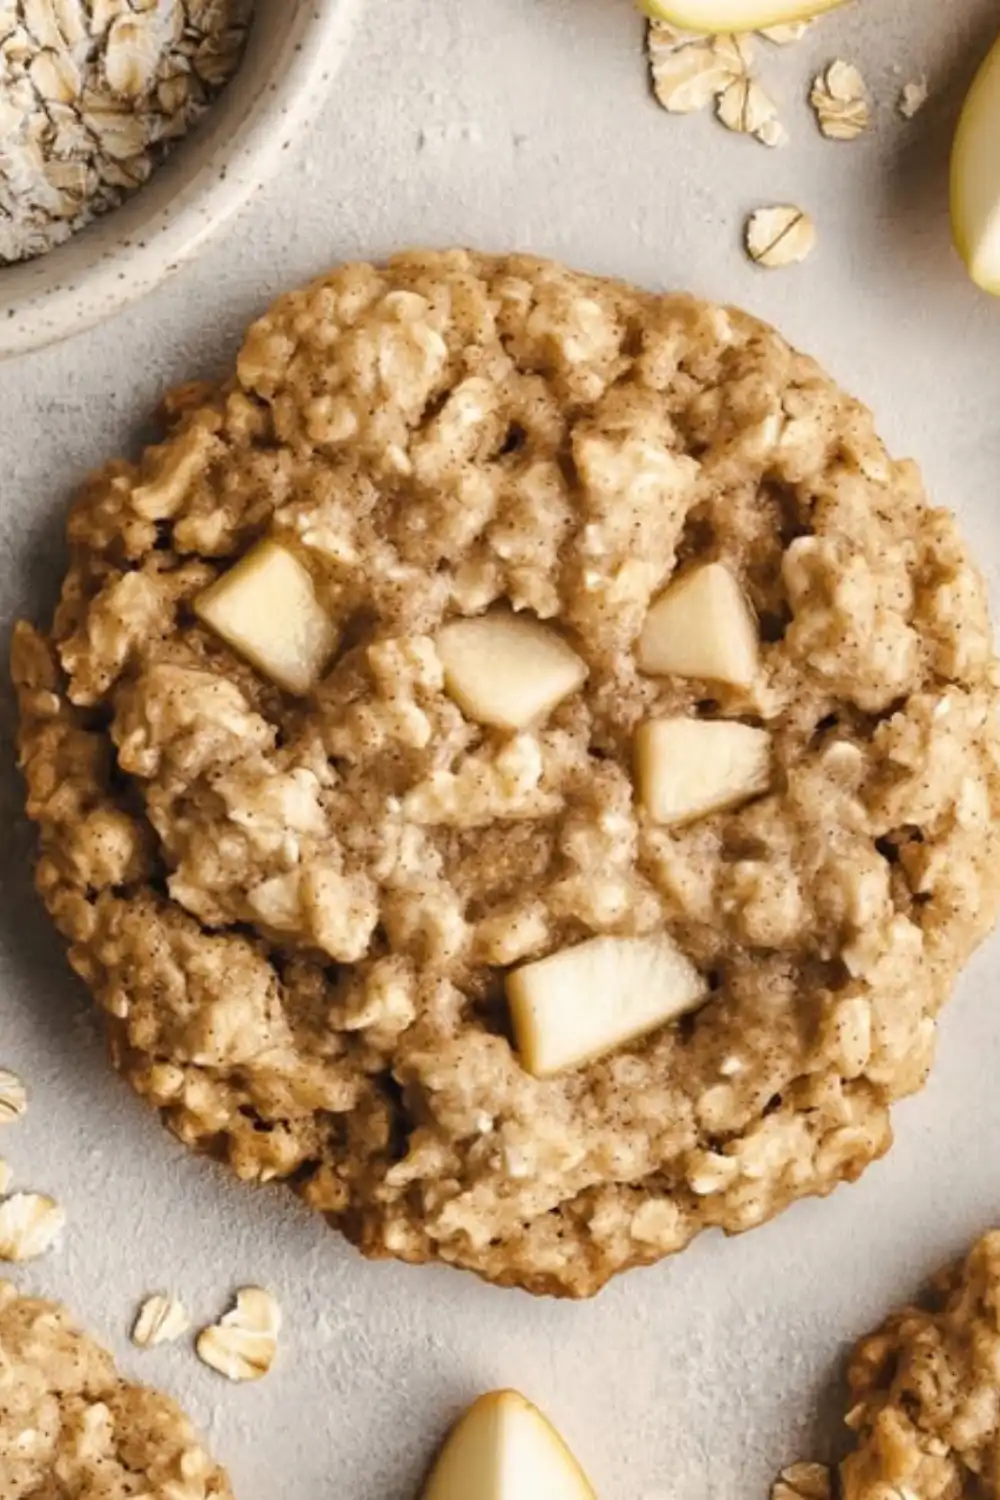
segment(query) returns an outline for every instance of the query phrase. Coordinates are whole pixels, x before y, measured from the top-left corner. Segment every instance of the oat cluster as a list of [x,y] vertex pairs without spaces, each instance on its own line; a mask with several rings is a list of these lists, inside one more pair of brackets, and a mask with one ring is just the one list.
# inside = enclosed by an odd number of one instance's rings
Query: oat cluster
[[0,266],[44,254],[142,185],[171,148],[200,117],[239,67],[254,0],[0,0]]
[[[232,375],[217,388],[188,387],[169,405],[167,436],[136,463],[116,460],[84,486],[69,520],[70,568],[51,630],[18,627],[12,660],[21,700],[20,756],[41,841],[37,884],[109,1023],[115,1064],[187,1144],[225,1159],[244,1180],[283,1179],[370,1255],[443,1260],[534,1291],[589,1295],[616,1272],[679,1250],[704,1226],[749,1230],[797,1198],[854,1177],[889,1145],[891,1102],[921,1086],[932,1059],[937,1015],[964,960],[995,919],[1000,875],[996,673],[984,589],[950,514],[928,506],[916,468],[887,456],[868,413],[772,331],[746,315],[677,296],[656,296],[528,258],[458,253],[401,255],[384,268],[352,264],[283,299],[249,331]],[[514,1047],[504,986],[511,967],[595,937],[668,935],[700,977],[705,1003],[679,1021],[552,1078],[532,1076]],[[264,536],[283,538],[341,628],[340,649],[312,694],[286,695],[200,621],[193,601]],[[587,680],[537,724],[515,733],[475,722],[447,692],[434,640],[443,625],[505,603],[558,629],[585,663]],[[769,735],[769,782],[753,800],[676,827],[658,826],[635,793],[634,739],[640,720],[672,715],[734,722]],[[651,603],[671,580],[708,561],[725,565],[750,601],[760,634],[760,672],[744,687],[640,672],[634,649]]]
[[[768,147],[783,145],[788,138],[776,106],[754,73],[754,36],[728,33],[711,36],[681,31],[664,22],[650,21],[646,37],[654,95],[667,112],[683,114],[699,111],[715,102],[717,119],[730,131],[752,136]],[[782,45],[798,38],[789,28],[772,28],[770,33],[759,33]]]

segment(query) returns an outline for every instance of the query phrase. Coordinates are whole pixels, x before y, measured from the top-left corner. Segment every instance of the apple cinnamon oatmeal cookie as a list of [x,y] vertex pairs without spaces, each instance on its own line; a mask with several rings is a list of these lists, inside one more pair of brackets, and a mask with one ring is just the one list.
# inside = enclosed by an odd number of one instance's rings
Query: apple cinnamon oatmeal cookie
[[924,1081],[940,1005],[996,913],[1000,868],[996,674],[983,588],[948,514],[928,508],[914,466],[889,460],[866,412],[772,331],[747,316],[677,296],[654,296],[535,260],[448,252],[345,267],[280,301],[250,332],[227,382],[183,390],[167,405],[167,436],[136,464],[117,460],[85,485],[70,516],[71,565],[51,631],[20,625],[13,645],[30,813],[41,829],[38,886],[109,1021],[115,1063],[185,1142],[224,1157],[245,1180],[285,1179],[368,1254],[444,1260],[535,1291],[587,1296],[617,1271],[678,1251],[705,1225],[745,1231],[796,1199],[854,1177],[890,1144],[889,1104]]
[[[892,1314],[881,1327],[858,1343],[849,1362],[848,1383],[851,1405],[845,1420],[856,1436],[854,1448],[839,1466],[839,1484],[824,1486],[828,1495],[834,1491],[841,1500],[989,1500],[1000,1492],[1000,1232],[993,1231],[976,1244],[966,1259],[938,1274],[920,1303]],[[792,1470],[815,1474],[819,1485],[825,1472],[820,1465],[801,1464]],[[786,1486],[790,1494],[799,1492],[795,1485]],[[783,1491],[780,1480],[771,1494]]]
[[200,1445],[186,1416],[170,1399],[154,1391],[126,1383],[118,1374],[110,1356],[74,1325],[64,1307],[21,1295],[8,1283],[0,1281],[0,1492],[5,1500],[35,1500],[43,1495],[75,1500],[232,1500],[228,1479]]

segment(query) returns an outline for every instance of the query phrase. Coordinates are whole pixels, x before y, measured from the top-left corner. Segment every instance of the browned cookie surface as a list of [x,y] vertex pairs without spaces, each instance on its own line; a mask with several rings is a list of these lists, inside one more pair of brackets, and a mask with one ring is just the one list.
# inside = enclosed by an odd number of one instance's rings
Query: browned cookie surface
[[[617,1271],[680,1249],[703,1226],[749,1229],[805,1193],[825,1193],[888,1147],[890,1102],[921,1085],[932,1057],[936,1015],[961,966],[994,919],[1000,882],[995,670],[983,588],[949,514],[928,507],[915,468],[888,458],[866,412],[772,331],[744,315],[677,296],[654,296],[534,260],[453,253],[401,255],[386,268],[351,265],[281,300],[250,332],[228,383],[181,393],[163,445],[92,478],[70,518],[71,567],[51,631],[20,627],[14,646],[30,812],[41,828],[40,889],[110,1023],[117,1065],[188,1143],[226,1157],[245,1179],[286,1178],[370,1254],[448,1261],[536,1291],[589,1295]],[[693,967],[700,1000],[682,1017],[547,1076],[512,1021],[506,985],[517,968],[598,937],[671,943]],[[651,668],[644,630],[651,604],[710,563],[752,607],[751,668],[724,611],[710,675]],[[556,652],[501,672],[499,647],[459,683],[444,626],[513,610]],[[537,1054],[567,1055],[567,1021],[601,1000],[578,969],[548,1004]],[[196,611],[209,584],[240,582],[235,650]],[[758,760],[735,797],[706,795],[706,777],[740,778],[745,745]],[[646,725],[665,718],[684,728],[638,758]],[[707,662],[711,610],[679,632]],[[303,590],[319,608],[284,619]]]
[[201,1446],[187,1418],[171,1400],[155,1391],[128,1383],[119,1376],[109,1355],[75,1326],[66,1310],[56,1304],[20,1295],[10,1283],[0,1282],[0,1494],[7,1500],[34,1500],[41,1496],[75,1500],[232,1500],[227,1478]]

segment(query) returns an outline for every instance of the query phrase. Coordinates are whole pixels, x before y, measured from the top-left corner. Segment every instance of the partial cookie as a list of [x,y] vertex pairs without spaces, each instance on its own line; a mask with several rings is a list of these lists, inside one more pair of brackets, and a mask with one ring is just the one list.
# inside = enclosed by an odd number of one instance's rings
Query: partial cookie
[[4,1500],[33,1500],[44,1495],[67,1500],[179,1500],[232,1500],[228,1479],[199,1443],[187,1416],[166,1396],[121,1380],[110,1356],[75,1326],[66,1310],[56,1304],[22,1296],[8,1283],[0,1281],[0,1493]]
[[618,1271],[681,1249],[704,1226],[745,1231],[799,1197],[855,1177],[890,1144],[889,1104],[925,1081],[940,1004],[996,913],[1000,872],[996,673],[983,587],[949,514],[928,508],[915,467],[889,459],[863,409],[775,333],[746,315],[677,296],[656,296],[531,259],[448,252],[345,267],[280,301],[249,333],[232,376],[217,390],[188,388],[168,407],[168,436],[136,464],[118,460],[86,484],[70,516],[71,567],[51,632],[20,626],[13,644],[29,810],[42,834],[37,883],[108,1019],[116,1064],[187,1143],[226,1159],[245,1180],[283,1178],[369,1254],[450,1262],[535,1291],[587,1296]]
[[[892,1314],[879,1329],[858,1342],[847,1371],[851,1402],[846,1421],[856,1435],[856,1447],[841,1464],[835,1493],[844,1500],[990,1500],[1000,1494],[1000,1470],[997,1459],[1000,1436],[1000,1232],[992,1232],[979,1241],[965,1260],[938,1275],[919,1304]],[[798,1464],[784,1474],[772,1493],[810,1495],[815,1492],[796,1484],[796,1475],[811,1477],[819,1487],[824,1472],[819,1465]]]

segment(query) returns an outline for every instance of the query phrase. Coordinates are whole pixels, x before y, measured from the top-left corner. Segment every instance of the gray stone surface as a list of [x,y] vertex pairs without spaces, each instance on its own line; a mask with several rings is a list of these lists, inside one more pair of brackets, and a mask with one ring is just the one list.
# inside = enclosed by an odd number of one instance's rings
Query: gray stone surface
[[[1000,578],[998,367],[1000,308],[970,288],[948,246],[945,158],[959,98],[995,24],[995,0],[865,0],[826,19],[800,48],[767,54],[767,74],[784,103],[793,143],[773,154],[702,119],[669,120],[647,96],[639,19],[622,0],[393,0],[371,4],[322,119],[274,186],[210,255],[129,314],[80,339],[0,368],[0,624],[48,609],[59,572],[65,499],[90,465],[139,441],[144,416],[170,382],[224,365],[243,325],[276,291],[345,256],[374,256],[413,242],[528,248],[655,286],[679,286],[743,304],[774,321],[876,409],[889,444],[921,461],[935,498],[957,509],[995,590]],[[591,1305],[562,1305],[488,1288],[459,1273],[367,1265],[281,1192],[243,1190],[215,1167],[187,1157],[106,1067],[96,1026],[30,890],[27,838],[9,752],[10,709],[3,689],[0,789],[0,1061],[21,1070],[33,1089],[30,1116],[0,1139],[19,1182],[55,1191],[71,1215],[64,1247],[44,1262],[16,1271],[18,1283],[65,1297],[136,1373],[178,1394],[207,1429],[243,1500],[409,1500],[437,1435],[459,1405],[485,1387],[513,1383],[546,1407],[577,1450],[604,1500],[740,1500],[760,1494],[777,1465],[833,1446],[839,1363],[846,1342],[1000,1215],[998,944],[978,956],[943,1024],[938,1066],[927,1092],[898,1110],[896,1150],[857,1186],[795,1209],[741,1241],[706,1237],[675,1262],[622,1279]],[[280,1296],[288,1321],[279,1365],[260,1387],[230,1388],[197,1364],[187,1344],[142,1355],[124,1337],[136,1300],[155,1287],[173,1287],[206,1320],[242,1280],[262,1281]],[[811,68],[839,54],[860,62],[877,99],[875,131],[851,146],[822,142],[803,103]],[[745,211],[766,201],[796,201],[816,214],[821,241],[814,259],[791,272],[762,273],[741,259],[738,231]],[[924,71],[933,91],[925,111],[908,125],[893,112],[900,84]]]

